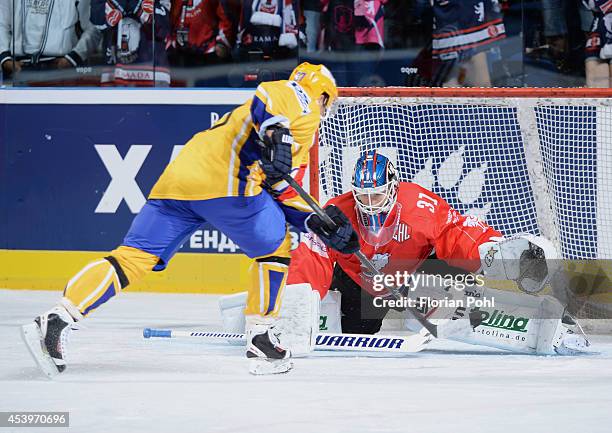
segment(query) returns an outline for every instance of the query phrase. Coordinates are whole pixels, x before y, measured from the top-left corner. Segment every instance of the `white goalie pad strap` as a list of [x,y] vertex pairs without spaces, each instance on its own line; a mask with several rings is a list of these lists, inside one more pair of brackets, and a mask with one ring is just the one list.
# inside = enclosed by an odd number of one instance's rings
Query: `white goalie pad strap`
[[507,239],[497,238],[489,242],[480,245],[479,250],[481,261],[482,271],[488,278],[496,280],[510,280],[515,281],[521,290],[528,293],[537,293],[542,290],[557,270],[559,255],[558,251],[550,241],[545,238],[529,234],[522,234]]
[[[290,350],[293,356],[304,356],[312,351],[316,343],[316,335],[318,331],[320,318],[320,300],[318,292],[312,290],[310,284],[294,284],[285,286],[283,299],[278,320],[274,326],[275,331],[282,346]],[[232,295],[222,296],[219,301],[219,305],[222,318],[224,332],[231,333],[244,333],[246,324],[244,310],[246,306],[247,291]],[[243,344],[243,342],[230,341],[231,344]]]

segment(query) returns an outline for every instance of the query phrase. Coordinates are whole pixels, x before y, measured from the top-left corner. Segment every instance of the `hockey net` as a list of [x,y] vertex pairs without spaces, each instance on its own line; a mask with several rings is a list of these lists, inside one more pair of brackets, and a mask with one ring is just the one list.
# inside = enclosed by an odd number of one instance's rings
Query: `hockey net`
[[587,321],[589,327],[608,332],[612,330],[612,217],[612,102],[612,89],[475,89],[362,88],[358,89],[341,89],[340,97],[330,116],[320,125],[318,150],[313,154],[318,171],[311,173],[311,190],[316,192],[321,202],[348,191],[354,163],[362,152],[375,149],[389,157],[396,165],[401,181],[415,182],[441,196],[460,212],[478,216],[506,235],[528,232],[547,237],[558,247],[572,273],[567,302],[573,313]]

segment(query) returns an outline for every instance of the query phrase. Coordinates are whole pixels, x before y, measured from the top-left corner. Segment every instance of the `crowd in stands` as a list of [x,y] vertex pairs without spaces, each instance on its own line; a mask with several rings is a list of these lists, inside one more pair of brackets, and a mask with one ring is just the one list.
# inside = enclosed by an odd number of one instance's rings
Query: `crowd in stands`
[[[244,86],[268,79],[281,78],[300,60],[310,60],[329,63],[343,85],[364,85],[363,75],[381,77],[373,84],[444,86],[513,86],[530,85],[610,87],[612,48],[612,0],[26,0],[3,0],[0,4],[0,61],[3,84],[23,85],[182,86],[211,85],[216,77],[223,77],[218,85]],[[388,77],[388,71],[402,69],[401,80]]]

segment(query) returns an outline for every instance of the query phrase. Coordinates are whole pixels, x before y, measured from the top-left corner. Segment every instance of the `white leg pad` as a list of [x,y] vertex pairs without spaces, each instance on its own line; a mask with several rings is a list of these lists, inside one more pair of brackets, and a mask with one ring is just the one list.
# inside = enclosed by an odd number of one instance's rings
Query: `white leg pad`
[[[245,333],[246,321],[244,313],[244,310],[246,306],[247,292],[241,292],[236,294],[223,296],[219,300],[219,305],[223,326],[223,331],[226,333]],[[243,345],[243,342],[235,340],[228,340],[229,343],[233,345]]]
[[[274,327],[282,346],[290,350],[293,356],[304,356],[314,350],[316,334],[318,333],[320,317],[320,300],[318,292],[312,290],[310,284],[295,284],[285,286],[283,300],[281,306],[279,317]],[[223,331],[229,333],[245,333],[245,323],[244,309],[246,305],[247,292],[240,293],[221,297],[219,301],[219,305],[223,323]],[[244,344],[240,342],[232,344]]]
[[301,284],[295,284],[286,286],[278,322],[274,328],[280,332],[279,339],[282,345],[290,349],[293,357],[305,356],[314,350],[316,343],[316,337],[319,328],[320,312],[320,301],[319,292],[313,291],[310,284],[305,283]]
[[[564,312],[564,307],[558,300],[550,296],[537,296],[482,287],[472,287],[465,291],[449,290],[450,298],[463,303],[463,307],[438,308],[428,316],[430,321],[439,326],[439,337],[471,344],[498,348],[515,352],[543,355],[560,354],[559,349],[569,329],[561,322]],[[410,317],[405,324],[408,329],[414,331],[420,329],[420,324]],[[480,324],[474,327],[470,324],[469,316],[480,315]],[[494,301],[494,306],[474,306],[475,300],[482,301]],[[439,293],[434,298],[440,299]]]

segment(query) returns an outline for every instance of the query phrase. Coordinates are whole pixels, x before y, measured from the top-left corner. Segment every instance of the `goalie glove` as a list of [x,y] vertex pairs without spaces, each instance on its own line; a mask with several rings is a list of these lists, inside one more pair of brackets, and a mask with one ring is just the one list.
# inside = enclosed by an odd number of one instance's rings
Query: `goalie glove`
[[289,174],[292,169],[292,152],[293,138],[289,129],[282,127],[274,127],[273,131],[270,137],[266,132],[263,136],[261,166],[268,179],[268,184],[273,184],[279,180],[285,175]]
[[358,237],[352,226],[350,221],[339,208],[333,205],[328,205],[324,210],[327,215],[334,221],[335,227],[331,228],[315,213],[311,214],[306,220],[305,224],[307,229],[316,235],[328,246],[343,254],[352,254],[359,250],[360,246]]
[[544,288],[556,271],[555,259],[559,259],[557,250],[550,241],[542,237],[526,234],[522,234],[507,238],[495,238],[490,242],[485,243],[479,246],[482,269],[486,277],[495,280],[511,280],[516,282],[520,290],[532,294],[538,293]]

